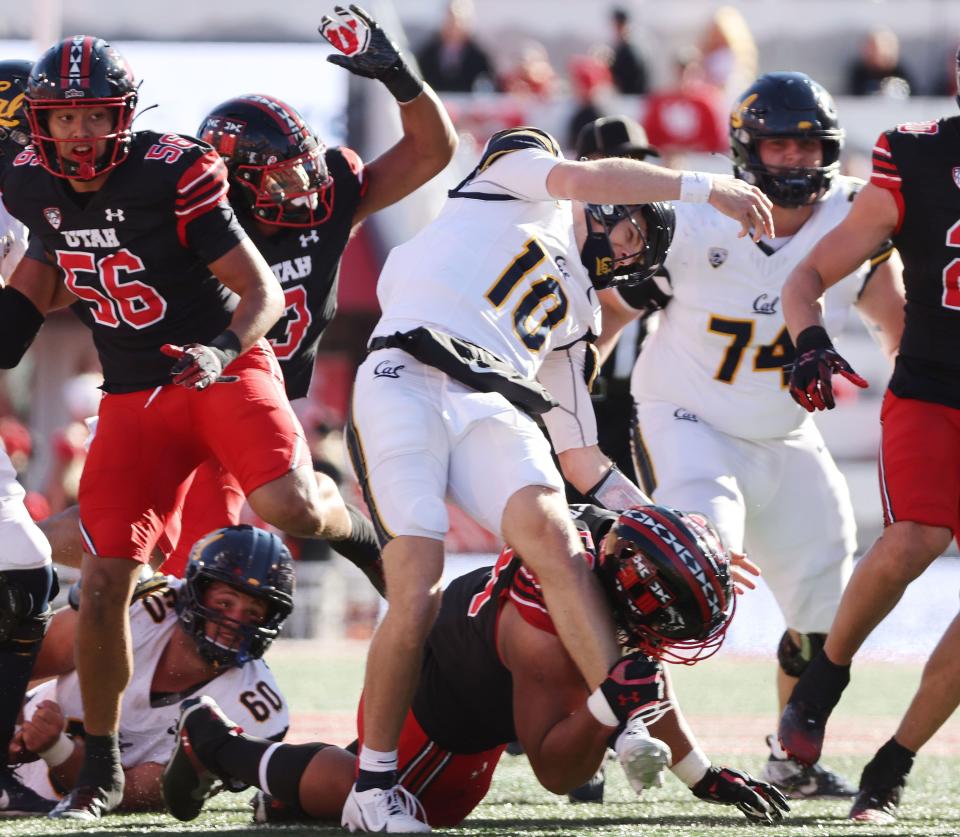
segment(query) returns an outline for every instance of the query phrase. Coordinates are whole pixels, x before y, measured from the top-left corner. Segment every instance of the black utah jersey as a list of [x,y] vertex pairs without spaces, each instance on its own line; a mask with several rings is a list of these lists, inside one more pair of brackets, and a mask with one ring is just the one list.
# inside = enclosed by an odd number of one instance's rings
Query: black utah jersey
[[960,116],[932,122],[903,124],[881,135],[874,149],[871,183],[891,191],[898,205],[901,218],[892,238],[903,259],[906,296],[905,327],[890,388],[897,396],[934,402],[960,409]]
[[350,148],[330,148],[325,155],[328,170],[333,179],[333,211],[325,221],[311,228],[274,228],[277,232],[269,236],[261,232],[253,216],[241,211],[239,215],[242,224],[270,266],[284,290],[285,313],[267,335],[281,365],[288,397],[294,399],[308,395],[320,337],[336,312],[340,260],[348,241],[357,207],[365,190],[362,160]]
[[131,392],[170,383],[170,369],[175,361],[159,352],[162,344],[206,343],[227,327],[237,298],[212,275],[207,265],[219,259],[246,237],[227,200],[227,171],[219,156],[205,144],[188,137],[145,131],[134,134],[127,159],[114,169],[97,192],[76,193],[66,181],[43,170],[32,148],[25,149],[0,175],[0,186],[7,209],[32,231],[28,256],[57,266],[68,289],[80,300],[80,317],[92,330],[108,392]]
[[[438,617],[427,638],[419,684],[411,707],[423,731],[443,749],[460,754],[476,753],[516,740],[513,711],[512,676],[500,659],[497,647],[497,625],[501,607],[508,598],[517,608],[524,620],[538,629],[555,633],[538,581],[509,548],[505,548],[493,567],[481,568],[457,578],[444,589]],[[599,566],[594,543],[600,543],[617,518],[617,514],[592,505],[576,505],[569,508],[593,569]]]

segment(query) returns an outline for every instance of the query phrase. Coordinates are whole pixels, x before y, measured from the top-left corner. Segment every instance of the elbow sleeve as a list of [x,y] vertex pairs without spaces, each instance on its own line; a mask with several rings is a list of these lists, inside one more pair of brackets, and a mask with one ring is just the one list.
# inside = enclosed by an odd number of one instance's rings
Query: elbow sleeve
[[0,368],[9,369],[17,366],[38,332],[44,321],[44,316],[26,296],[16,289],[8,286],[0,289]]

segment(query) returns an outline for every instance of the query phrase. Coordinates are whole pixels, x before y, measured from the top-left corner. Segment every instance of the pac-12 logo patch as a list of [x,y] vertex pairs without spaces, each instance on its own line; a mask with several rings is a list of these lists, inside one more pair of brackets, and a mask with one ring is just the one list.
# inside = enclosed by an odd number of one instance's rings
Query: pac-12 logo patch
[[54,229],[58,230],[62,221],[62,213],[57,207],[48,207],[43,210],[43,216]]
[[708,261],[713,268],[717,268],[724,264],[728,256],[728,252],[726,249],[718,247],[711,247],[708,252]]

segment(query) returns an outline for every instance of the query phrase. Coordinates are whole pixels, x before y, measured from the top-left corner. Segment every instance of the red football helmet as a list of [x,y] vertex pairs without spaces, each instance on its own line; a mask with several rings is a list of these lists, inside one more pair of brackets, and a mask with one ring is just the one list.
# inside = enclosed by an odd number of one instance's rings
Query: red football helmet
[[[71,179],[90,180],[113,169],[126,158],[131,140],[131,126],[137,101],[137,90],[133,75],[124,58],[104,40],[91,36],[78,35],[69,37],[51,47],[35,64],[28,80],[24,106],[26,111],[33,143],[42,166],[56,176]],[[50,111],[70,108],[80,110],[106,109],[110,123],[105,133],[87,137],[83,128],[74,136],[57,138],[51,134]],[[78,140],[87,140],[84,151],[77,152]],[[101,143],[105,146],[98,155],[97,146]]]
[[722,643],[736,605],[727,553],[716,531],[703,516],[652,505],[628,509],[622,513],[612,529],[615,539],[612,550],[604,552],[600,576],[613,603],[615,620],[623,635],[623,644],[640,650],[655,658],[674,663],[691,664],[714,654]]

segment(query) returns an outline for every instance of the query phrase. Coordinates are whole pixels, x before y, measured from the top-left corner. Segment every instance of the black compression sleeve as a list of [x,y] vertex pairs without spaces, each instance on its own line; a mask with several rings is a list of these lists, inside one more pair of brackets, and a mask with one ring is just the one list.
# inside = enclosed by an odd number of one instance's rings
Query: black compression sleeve
[[8,286],[0,289],[0,344],[0,368],[11,369],[17,366],[38,332],[44,321],[44,317],[29,299],[17,289]]

